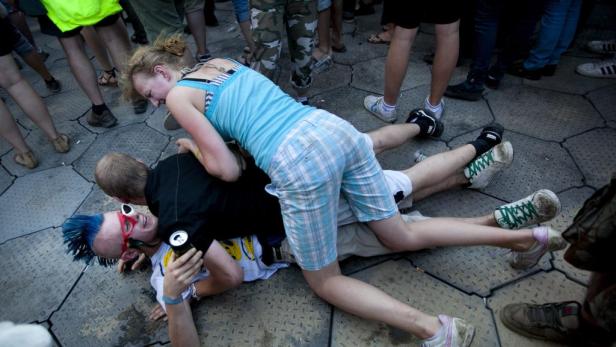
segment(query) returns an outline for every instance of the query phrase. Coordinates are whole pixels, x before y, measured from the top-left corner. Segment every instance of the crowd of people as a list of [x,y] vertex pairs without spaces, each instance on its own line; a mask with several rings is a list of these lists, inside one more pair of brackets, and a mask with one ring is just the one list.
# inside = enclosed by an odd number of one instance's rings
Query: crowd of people
[[[57,37],[75,79],[93,106],[85,118],[91,127],[115,127],[117,119],[105,102],[101,87],[120,87],[126,101],[132,103],[135,114],[145,113],[149,103],[169,109],[164,124],[168,130],[182,128],[192,137],[177,140],[179,154],[168,157],[151,169],[127,153],[108,153],[96,164],[95,179],[101,189],[119,202],[120,210],[69,217],[63,225],[64,241],[76,261],[97,259],[102,266],[117,263],[119,272],[139,268],[149,257],[153,272],[151,280],[159,301],[149,318],[168,317],[169,337],[175,346],[200,344],[189,303],[237,287],[243,282],[268,278],[291,263],[298,265],[311,289],[321,298],[339,309],[363,318],[383,322],[419,337],[423,346],[470,346],[476,329],[461,317],[421,312],[371,285],[342,274],[337,262],[352,255],[369,256],[443,246],[485,245],[511,249],[510,267],[528,270],[548,252],[563,249],[568,244],[559,231],[539,224],[556,217],[560,210],[559,198],[546,188],[514,202],[493,208],[492,214],[462,218],[428,218],[419,214],[401,215],[397,205],[402,199],[417,201],[453,188],[482,189],[513,161],[513,145],[504,139],[504,128],[497,124],[486,125],[476,139],[453,150],[420,159],[414,166],[402,171],[382,170],[374,155],[420,137],[438,139],[446,126],[444,97],[479,101],[486,87],[497,88],[505,73],[533,80],[556,74],[561,55],[570,47],[577,30],[582,1],[471,1],[439,0],[424,2],[383,0],[382,31],[367,38],[369,44],[389,44],[384,70],[385,87],[382,96],[369,95],[363,100],[366,111],[387,123],[395,123],[402,112],[397,106],[412,47],[421,22],[435,23],[435,53],[425,58],[432,64],[430,89],[422,104],[410,112],[404,122],[361,133],[343,118],[310,105],[308,92],[314,80],[333,66],[335,55],[347,52],[341,23],[375,12],[374,4],[365,0],[233,0],[234,14],[246,45],[237,59],[212,57],[206,42],[206,25],[218,25],[213,0],[75,0],[26,1],[0,0],[0,84],[43,132],[58,153],[70,152],[71,138],[57,130],[44,102],[20,73],[12,52],[16,53],[42,77],[51,93],[58,93],[63,86],[45,67],[46,52],[36,45],[23,14],[37,18],[42,34]],[[614,331],[613,318],[594,317],[570,303],[546,308],[520,305],[503,310],[502,321],[514,330],[534,337],[566,341],[576,335],[580,323],[572,324],[571,312],[606,341]],[[38,163],[4,102],[0,101],[0,135],[14,147],[14,161],[30,169]],[[588,77],[616,78],[616,60],[610,59],[578,66],[577,72]],[[289,78],[294,95],[285,94],[276,84],[285,35],[292,64]],[[465,82],[449,85],[461,52],[473,61]],[[616,41],[592,41],[587,48],[601,54],[616,53]],[[191,248],[183,253],[169,244],[178,231],[186,233]],[[92,50],[102,71],[99,75],[85,52],[85,44]],[[186,43],[187,33],[192,34],[197,52],[191,52]],[[500,39],[504,41],[495,64],[489,66]],[[137,212],[131,204],[147,206],[151,214]],[[130,36],[125,23],[131,23],[134,34]],[[522,319],[535,312],[533,320]],[[532,36],[540,28],[533,45]]]

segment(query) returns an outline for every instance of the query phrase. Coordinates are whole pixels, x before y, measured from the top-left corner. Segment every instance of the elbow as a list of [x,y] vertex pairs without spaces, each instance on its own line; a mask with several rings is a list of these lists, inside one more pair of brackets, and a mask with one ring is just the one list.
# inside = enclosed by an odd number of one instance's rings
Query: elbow
[[216,279],[220,286],[225,290],[232,289],[240,286],[243,281],[243,270],[238,266],[225,272],[219,275],[217,279]]

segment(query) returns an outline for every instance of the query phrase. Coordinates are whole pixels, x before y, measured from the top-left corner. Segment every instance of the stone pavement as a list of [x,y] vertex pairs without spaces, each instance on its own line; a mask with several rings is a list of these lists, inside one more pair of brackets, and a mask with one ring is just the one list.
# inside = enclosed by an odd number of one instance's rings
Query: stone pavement
[[[0,91],[41,163],[31,172],[13,163],[11,146],[0,140],[0,255],[2,304],[0,320],[39,323],[50,330],[58,346],[135,346],[168,344],[166,323],[146,320],[154,302],[146,271],[123,275],[97,265],[88,266],[73,262],[64,252],[59,227],[65,218],[75,213],[91,213],[115,209],[119,206],[105,195],[93,183],[93,168],[97,160],[108,151],[124,151],[152,165],[175,151],[174,141],[183,131],[166,132],[162,127],[163,109],[134,116],[130,107],[118,102],[118,89],[104,88],[105,97],[120,121],[113,129],[90,128],[84,120],[90,104],[73,79],[57,40],[42,36],[33,21],[34,37],[51,55],[47,63],[54,75],[64,84],[61,94],[49,95],[42,80],[27,68],[21,71],[46,101],[60,131],[68,133],[73,140],[72,151],[63,155],[55,153],[42,134],[4,92]],[[482,127],[496,121],[503,124],[516,153],[513,165],[482,191],[465,190],[440,194],[415,205],[423,214],[433,216],[475,216],[491,212],[497,205],[515,200],[543,187],[555,191],[563,203],[563,212],[549,224],[563,231],[583,202],[616,171],[616,80],[590,79],[574,74],[576,64],[599,59],[581,49],[585,39],[615,37],[615,31],[597,30],[591,21],[574,49],[563,58],[556,76],[533,82],[507,76],[500,90],[488,92],[480,102],[467,102],[448,99],[443,139],[414,141],[378,157],[385,168],[402,169],[410,164],[417,148],[430,155],[453,148],[475,137]],[[583,298],[589,274],[573,268],[562,259],[562,252],[547,255],[534,269],[516,272],[507,265],[507,251],[489,247],[450,247],[364,259],[353,258],[342,263],[344,273],[372,284],[399,299],[429,313],[445,313],[466,318],[478,327],[474,346],[540,346],[548,344],[522,337],[505,328],[498,318],[499,310],[508,303],[523,301],[539,303]],[[362,320],[335,309],[315,297],[294,266],[265,281],[245,284],[227,293],[203,300],[193,311],[204,346],[380,346],[417,344],[417,340],[405,333],[385,325]],[[310,94],[311,103],[346,118],[364,132],[384,125],[362,108],[362,100],[368,93],[383,93],[383,72],[387,46],[366,44],[367,36],[379,29],[378,16],[360,17],[355,25],[345,25],[347,53],[335,55],[333,69],[317,76]],[[400,110],[406,112],[420,105],[429,89],[430,69],[420,58],[433,48],[433,29],[426,25],[417,39],[402,92]],[[229,2],[219,5],[220,28],[208,28],[208,43],[214,55],[239,56],[242,46]],[[288,90],[288,58],[284,56],[280,84]],[[614,7],[598,8],[600,16],[614,17]],[[452,82],[463,80],[468,68],[458,68]]]

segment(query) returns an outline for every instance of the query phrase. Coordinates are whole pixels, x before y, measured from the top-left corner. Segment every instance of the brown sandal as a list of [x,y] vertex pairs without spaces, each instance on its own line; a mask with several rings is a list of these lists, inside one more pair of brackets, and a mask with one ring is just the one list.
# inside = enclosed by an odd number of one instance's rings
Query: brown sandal
[[59,134],[57,138],[51,141],[57,153],[65,153],[69,151],[70,149],[70,138],[65,134]]
[[29,169],[32,169],[38,166],[38,162],[31,150],[27,152],[14,155],[14,161],[18,164],[23,166]]
[[380,32],[382,33],[375,34],[371,34],[367,40],[369,43],[376,44],[390,44],[391,40],[391,38],[388,40],[384,39],[381,35],[387,32]]
[[118,85],[118,82],[116,74],[117,70],[116,71],[115,67],[109,70],[105,70],[98,76],[97,81],[98,85],[105,86],[114,86],[114,87]]

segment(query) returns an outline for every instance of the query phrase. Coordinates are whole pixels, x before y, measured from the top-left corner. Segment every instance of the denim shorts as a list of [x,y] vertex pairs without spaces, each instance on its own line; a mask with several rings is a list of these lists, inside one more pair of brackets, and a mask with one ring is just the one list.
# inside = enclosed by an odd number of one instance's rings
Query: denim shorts
[[237,22],[240,23],[245,22],[250,20],[250,11],[249,0],[234,0],[232,1],[234,9]]
[[335,261],[337,256],[336,246],[337,220],[340,194],[346,199],[357,220],[363,222],[386,219],[394,216],[398,213],[396,204],[386,183],[384,174],[374,155],[373,151],[365,137],[346,121],[323,110],[317,110],[304,118],[288,133],[272,158],[268,174],[273,182],[266,189],[279,198],[287,239],[298,263],[303,270],[316,271]]

